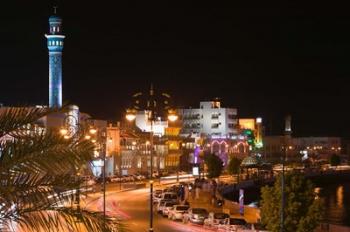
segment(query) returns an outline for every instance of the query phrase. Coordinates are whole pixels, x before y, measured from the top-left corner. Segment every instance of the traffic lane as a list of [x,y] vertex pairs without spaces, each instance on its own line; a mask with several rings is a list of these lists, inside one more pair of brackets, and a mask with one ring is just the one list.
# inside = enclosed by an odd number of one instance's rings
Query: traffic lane
[[[149,227],[149,189],[140,189],[136,190],[107,195],[106,208],[107,214],[120,217],[125,223],[127,228],[131,231],[148,231]],[[176,222],[169,220],[161,215],[154,212],[154,219],[153,223],[154,227],[154,231],[165,232],[187,232],[192,231],[196,232],[203,231],[213,231],[205,229],[201,226],[194,225],[188,224],[183,224],[180,222]],[[103,207],[103,199],[101,198],[96,202],[98,211],[102,211]]]

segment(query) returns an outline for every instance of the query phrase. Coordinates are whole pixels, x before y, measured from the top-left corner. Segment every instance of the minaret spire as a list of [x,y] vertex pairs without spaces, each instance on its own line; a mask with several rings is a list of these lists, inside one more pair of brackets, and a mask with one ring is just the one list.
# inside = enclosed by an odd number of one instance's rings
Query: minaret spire
[[54,15],[57,15],[57,10],[58,6],[55,6],[53,7],[54,11]]
[[44,36],[47,38],[47,45],[49,53],[49,107],[56,108],[62,108],[62,54],[64,42],[65,37],[62,32],[62,19],[57,14],[57,6],[54,6],[54,13],[49,19],[49,33]]

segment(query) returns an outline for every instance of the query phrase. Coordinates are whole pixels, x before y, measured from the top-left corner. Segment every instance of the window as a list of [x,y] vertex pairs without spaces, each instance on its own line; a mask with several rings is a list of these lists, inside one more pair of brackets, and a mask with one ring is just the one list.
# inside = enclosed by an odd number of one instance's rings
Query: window
[[211,126],[212,130],[213,129],[219,128],[219,124],[217,123],[213,123]]
[[54,32],[56,32],[56,27],[53,27],[52,30]]
[[217,113],[213,113],[215,114],[212,114],[211,118],[214,119],[219,119],[219,114]]
[[48,45],[51,46],[51,41],[48,41]]
[[60,41],[60,46],[63,46],[63,41]]
[[234,124],[232,123],[228,123],[228,128],[234,128]]

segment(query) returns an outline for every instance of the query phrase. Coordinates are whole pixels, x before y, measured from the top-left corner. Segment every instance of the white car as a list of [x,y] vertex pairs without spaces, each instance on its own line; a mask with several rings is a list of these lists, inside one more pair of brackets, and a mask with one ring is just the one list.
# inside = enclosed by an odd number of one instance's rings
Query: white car
[[208,218],[204,220],[204,225],[205,227],[216,228],[220,225],[224,225],[226,222],[229,217],[230,219],[230,216],[228,214],[224,213],[218,213],[210,212]]
[[162,198],[162,196],[163,190],[162,190],[158,189],[160,190],[155,190],[153,194],[153,202],[154,204],[159,203]]
[[169,212],[173,207],[176,203],[171,202],[166,202],[164,205],[163,209],[162,207],[162,215],[165,217],[167,217]]
[[117,176],[113,176],[112,178],[111,176],[111,181],[112,183],[119,182],[121,181],[121,177]]
[[167,200],[160,200],[159,204],[158,202],[156,209],[157,207],[157,212],[160,213],[162,213],[164,207],[167,202],[170,202]]
[[170,192],[165,192],[164,194],[163,192],[161,199],[164,200],[170,201],[174,203],[177,203],[178,201],[178,197],[176,193]]
[[183,216],[183,214],[187,212],[189,208],[189,206],[187,205],[174,205],[172,209],[169,210],[168,214],[168,218],[174,221],[177,220],[182,220]]
[[247,229],[247,222],[242,218],[226,218],[224,224],[222,224],[218,225],[218,231],[223,232],[232,232],[241,231]]

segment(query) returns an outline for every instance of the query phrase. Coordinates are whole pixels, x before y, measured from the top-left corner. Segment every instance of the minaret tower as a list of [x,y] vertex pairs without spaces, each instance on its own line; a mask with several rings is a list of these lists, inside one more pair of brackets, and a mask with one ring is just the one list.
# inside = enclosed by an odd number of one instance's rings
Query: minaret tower
[[62,107],[62,58],[63,42],[65,37],[62,33],[62,20],[58,15],[57,17],[56,11],[57,7],[54,7],[54,14],[49,17],[49,34],[44,35],[47,39],[47,45],[49,53],[49,108],[55,107],[59,107],[58,108]]

